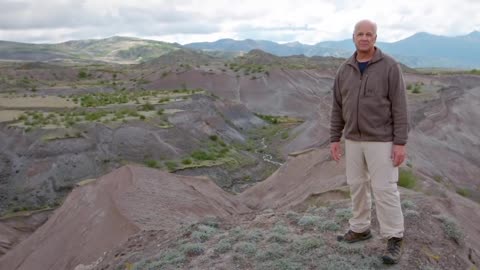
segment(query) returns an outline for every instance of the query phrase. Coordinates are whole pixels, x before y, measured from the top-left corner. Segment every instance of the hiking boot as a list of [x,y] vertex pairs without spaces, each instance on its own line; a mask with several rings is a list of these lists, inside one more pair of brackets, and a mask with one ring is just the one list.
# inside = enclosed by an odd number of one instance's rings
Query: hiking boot
[[352,243],[360,241],[366,240],[372,237],[370,230],[360,233],[352,232],[354,231],[350,230],[342,236],[337,236],[337,241],[343,241],[348,243]]
[[394,264],[398,263],[402,255],[403,251],[403,238],[399,238],[393,237],[389,239],[388,238],[387,247],[382,257],[383,263],[386,264]]

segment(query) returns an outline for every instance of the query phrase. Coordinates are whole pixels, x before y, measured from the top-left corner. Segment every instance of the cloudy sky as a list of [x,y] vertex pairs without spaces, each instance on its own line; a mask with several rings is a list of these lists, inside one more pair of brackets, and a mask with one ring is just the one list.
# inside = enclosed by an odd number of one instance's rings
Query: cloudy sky
[[417,32],[428,32],[434,34],[452,36],[467,34],[475,30],[480,31],[480,0],[421,0],[413,1],[349,0],[273,0],[269,1],[259,0],[216,1],[212,0],[40,0],[0,0],[0,40],[41,43],[55,43],[75,39],[103,38],[117,35],[139,37],[183,44],[200,41],[213,41],[223,38],[246,39],[246,38],[270,40],[282,43],[296,41],[308,44],[329,40],[339,40],[350,38],[354,23],[361,19],[368,18],[378,22],[378,40],[391,42],[405,38]]

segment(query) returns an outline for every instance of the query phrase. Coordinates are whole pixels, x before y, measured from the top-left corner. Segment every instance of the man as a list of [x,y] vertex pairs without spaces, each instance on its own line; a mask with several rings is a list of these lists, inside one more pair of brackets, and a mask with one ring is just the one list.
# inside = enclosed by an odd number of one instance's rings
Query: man
[[345,137],[346,157],[346,170],[347,182],[350,188],[353,208],[353,216],[349,221],[350,229],[344,236],[339,236],[337,240],[351,243],[371,238],[370,228],[371,218],[371,193],[373,189],[381,236],[387,240],[387,247],[382,257],[384,264],[394,264],[398,262],[403,252],[403,240],[404,224],[399,193],[397,188],[398,174],[398,167],[404,160],[406,153],[405,148],[408,130],[406,95],[402,72],[398,63],[375,46],[377,35],[377,27],[375,23],[368,20],[362,20],[355,25],[353,38],[356,48],[356,52],[340,66],[335,79],[333,90],[333,103],[331,117],[331,154],[334,160],[338,162],[341,156],[340,140],[343,132]]

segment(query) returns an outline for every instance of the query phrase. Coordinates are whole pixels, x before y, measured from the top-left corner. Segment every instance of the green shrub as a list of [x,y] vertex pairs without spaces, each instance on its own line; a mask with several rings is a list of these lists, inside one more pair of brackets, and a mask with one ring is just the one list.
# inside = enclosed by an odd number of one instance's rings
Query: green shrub
[[272,229],[270,236],[268,237],[268,241],[271,242],[283,243],[289,241],[288,235],[289,231],[287,227],[281,224],[276,224]]
[[228,239],[222,239],[215,245],[214,250],[214,252],[218,254],[222,254],[227,252],[231,250],[232,248],[232,244],[230,240]]
[[301,263],[293,261],[292,259],[288,258],[281,258],[281,259],[269,261],[260,265],[258,269],[261,270],[268,270],[272,269],[279,270],[300,270],[305,269]]
[[288,234],[289,232],[289,228],[284,225],[280,223],[276,223],[272,229],[272,232],[275,233],[284,234]]
[[470,70],[470,72],[471,74],[480,75],[480,70],[474,69]]
[[318,229],[324,232],[327,231],[337,231],[340,229],[340,225],[334,221],[330,220],[325,220],[327,221],[323,221],[318,224]]
[[246,234],[245,230],[238,226],[230,230],[229,234],[229,238],[233,241],[236,241],[243,238]]
[[147,103],[142,105],[141,107],[140,105],[140,110],[145,111],[150,111],[155,110],[155,109],[154,105],[151,104],[147,102]]
[[287,219],[291,221],[298,222],[298,221],[300,218],[300,214],[293,211],[287,211],[286,214]]
[[192,164],[192,160],[188,158],[182,160],[182,164],[187,165],[188,165]]
[[351,209],[349,208],[345,208],[343,209],[338,209],[335,211],[335,215],[338,220],[342,222],[347,221],[354,216]]
[[264,248],[256,255],[256,259],[259,261],[265,261],[279,259],[286,256],[286,252],[284,248],[279,244],[278,243],[274,243],[270,245],[268,245]]
[[147,160],[145,162],[146,166],[147,166],[151,168],[159,168],[159,165],[157,161],[152,159]]
[[214,156],[204,151],[200,150],[196,151],[194,151],[191,155],[194,159],[199,160],[214,160],[215,158]]
[[321,220],[321,217],[312,215],[305,215],[299,219],[297,223],[299,226],[306,227],[310,227],[317,226]]
[[459,228],[456,222],[452,219],[448,217],[442,216],[440,216],[436,217],[442,221],[444,231],[446,235],[457,243],[459,243],[464,237],[463,231]]
[[412,189],[415,187],[416,183],[416,178],[411,170],[400,170],[399,175],[398,185],[405,188]]
[[166,161],[165,164],[168,170],[170,171],[174,171],[177,167],[177,163],[174,161]]
[[246,255],[255,255],[257,250],[255,244],[249,242],[245,242],[244,241],[237,243],[234,248],[235,251]]
[[182,245],[180,248],[186,256],[191,256],[189,257],[196,256],[203,254],[205,251],[204,247],[199,243],[189,243]]
[[80,70],[78,74],[78,78],[80,79],[84,79],[87,78],[88,75],[86,71],[84,70]]
[[305,254],[324,245],[324,241],[316,236],[303,236],[302,238],[298,239],[293,243],[294,248],[298,254]]
[[[171,249],[166,251],[162,254],[161,259],[162,264],[173,265],[178,265],[184,263],[186,260],[186,258],[184,254],[178,250],[174,249]],[[158,268],[154,268],[152,269],[156,269]]]
[[253,230],[247,232],[246,236],[245,234],[245,239],[249,241],[252,241],[257,242],[263,239],[263,232],[261,230],[257,229],[253,229]]
[[414,202],[410,200],[405,200],[401,202],[401,205],[403,209],[412,209],[416,208],[416,206]]
[[464,197],[469,197],[470,193],[470,191],[466,188],[457,188],[456,190],[457,194],[458,194]]
[[21,114],[18,118],[17,120],[24,121],[28,119],[27,115],[23,114]]
[[408,209],[404,211],[404,217],[409,218],[416,218],[420,216],[420,215],[416,210]]
[[194,238],[194,239],[202,242],[206,241],[211,238],[210,237],[216,233],[216,229],[212,227],[204,225],[200,225],[196,228],[198,229],[192,233],[192,238]]

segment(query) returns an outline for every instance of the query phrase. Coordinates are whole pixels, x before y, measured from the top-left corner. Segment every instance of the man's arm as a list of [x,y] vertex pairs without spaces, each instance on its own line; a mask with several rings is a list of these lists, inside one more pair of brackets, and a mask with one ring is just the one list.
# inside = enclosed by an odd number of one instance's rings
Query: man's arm
[[389,72],[389,76],[388,80],[389,84],[389,98],[391,102],[392,109],[393,131],[393,141],[392,156],[391,156],[393,164],[396,167],[400,165],[404,160],[406,156],[405,145],[407,143],[408,135],[408,116],[405,85],[402,72],[400,66],[397,64],[393,64]]
[[406,90],[402,72],[398,64],[393,64],[390,68],[388,76],[389,98],[391,102],[391,106],[393,125],[393,145],[404,145],[407,143],[408,135],[408,117],[406,97]]
[[342,132],[345,124],[343,117],[342,108],[342,99],[340,91],[339,78],[341,72],[340,68],[336,75],[333,87],[332,108],[331,108],[330,131],[330,140],[333,144],[333,142],[339,142],[342,136]]
[[331,111],[330,130],[330,134],[331,148],[330,146],[331,154],[333,159],[338,162],[341,156],[341,150],[340,141],[345,123],[343,118],[342,109],[342,101],[339,84],[340,68],[335,78],[333,88],[332,107]]

